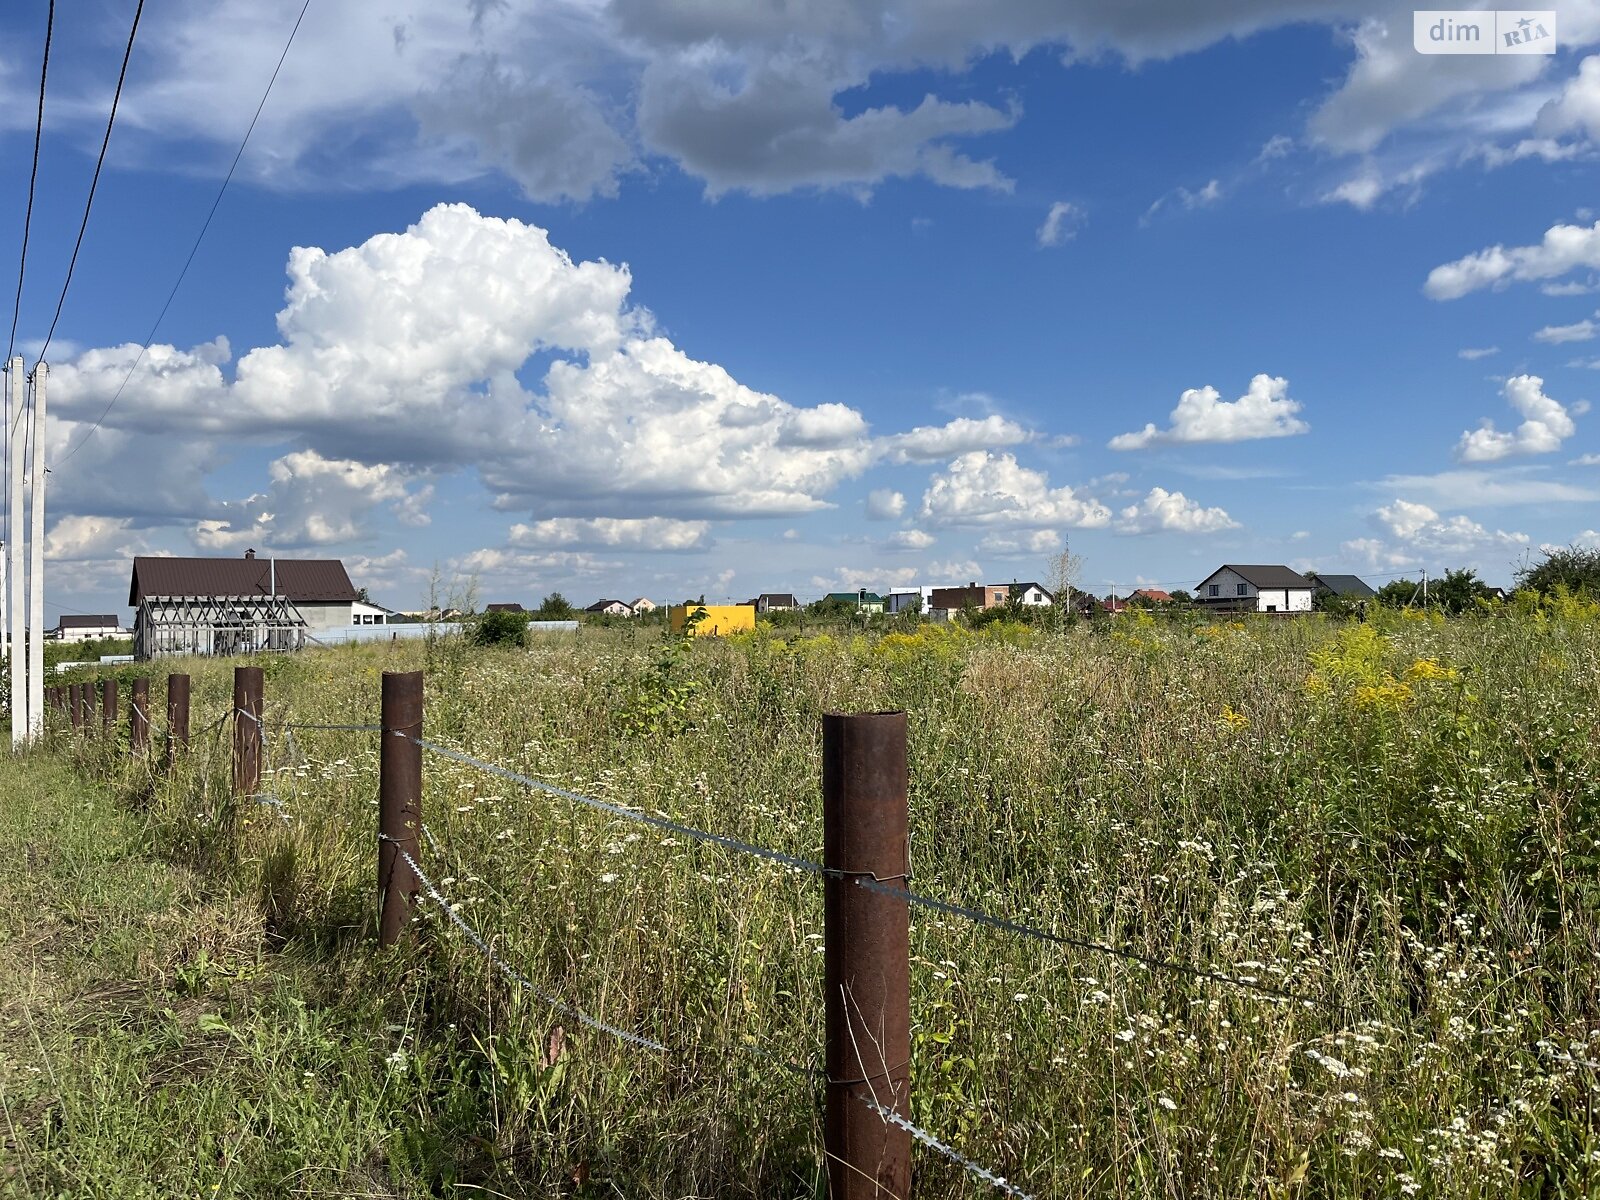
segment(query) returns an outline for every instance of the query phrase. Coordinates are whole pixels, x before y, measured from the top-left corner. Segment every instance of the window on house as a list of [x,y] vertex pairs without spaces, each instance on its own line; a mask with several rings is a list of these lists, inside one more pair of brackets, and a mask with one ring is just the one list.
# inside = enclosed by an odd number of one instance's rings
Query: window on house
[[1278,605],[1266,605],[1266,611],[1270,613],[1277,612],[1278,610]]
[[1208,586],[1208,596],[1213,597],[1220,597],[1221,588],[1219,584],[1212,584]]
[[1245,583],[1238,583],[1236,586],[1236,596],[1244,596],[1248,594],[1248,585]]

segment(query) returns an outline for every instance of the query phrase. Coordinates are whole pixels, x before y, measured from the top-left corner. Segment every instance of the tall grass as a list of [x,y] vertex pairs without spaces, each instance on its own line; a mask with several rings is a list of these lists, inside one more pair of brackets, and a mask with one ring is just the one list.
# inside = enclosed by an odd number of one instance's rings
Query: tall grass
[[[383,669],[426,670],[428,738],[567,788],[809,858],[820,857],[819,718],[824,711],[906,708],[911,724],[912,887],[935,896],[1156,957],[1258,979],[1303,1003],[913,911],[913,1117],[1037,1196],[1538,1196],[1590,1194],[1600,1187],[1600,921],[1600,619],[1571,604],[1564,613],[1452,620],[1386,616],[1366,626],[1307,620],[1187,626],[1138,619],[1051,636],[1016,627],[788,641],[760,635],[686,645],[602,633],[505,652],[447,642],[352,648],[265,660],[268,721],[375,721]],[[417,912],[415,945],[395,960],[370,949],[378,746],[373,734],[273,732],[269,785],[293,819],[227,798],[226,751],[202,740],[170,781],[94,745],[73,750],[150,812],[167,855],[206,868],[258,900],[270,945],[322,947],[386,981],[403,962],[415,991],[395,990],[406,1015],[375,1048],[393,1098],[392,1132],[364,1161],[396,1195],[433,1195],[465,1183],[506,1195],[803,1196],[819,1194],[821,1092],[804,1067],[821,1064],[821,892],[813,878],[597,813],[433,755],[425,759],[425,819],[445,852],[423,860],[468,921],[544,991],[671,1048],[654,1054],[585,1027],[505,982],[429,905]],[[191,661],[196,729],[226,709],[231,663]],[[917,1152],[920,1195],[984,1194],[950,1162]]]

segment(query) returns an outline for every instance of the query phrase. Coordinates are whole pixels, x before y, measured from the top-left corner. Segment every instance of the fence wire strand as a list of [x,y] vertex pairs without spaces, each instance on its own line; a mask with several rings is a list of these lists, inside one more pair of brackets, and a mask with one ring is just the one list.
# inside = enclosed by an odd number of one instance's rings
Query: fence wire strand
[[915,1139],[958,1164],[975,1177],[1010,1195],[1018,1197],[1022,1200],[1035,1200],[1032,1196],[1003,1177],[982,1166],[893,1110],[884,1107],[869,1095],[856,1093],[861,1102],[874,1111],[888,1123],[907,1131]]
[[553,1007],[586,1025],[617,1037],[629,1043],[658,1052],[667,1052],[665,1045],[594,1018],[570,1003],[542,989],[504,960],[459,914],[445,895],[439,890],[412,856],[397,840],[380,832],[378,840],[389,842],[415,873],[424,890],[445,915],[510,983],[528,990]]
[[426,750],[531,788],[616,816],[706,843],[715,844],[821,877],[848,879],[865,888],[925,908],[1033,940],[1101,954],[1191,978],[1215,981],[1309,1007],[1328,1006],[1328,1002],[1292,993],[1248,977],[1190,965],[1129,950],[1103,942],[1060,934],[1029,924],[987,914],[980,910],[916,893],[862,873],[839,871],[806,859],[603,801],[523,774],[395,729],[394,735],[410,740]]

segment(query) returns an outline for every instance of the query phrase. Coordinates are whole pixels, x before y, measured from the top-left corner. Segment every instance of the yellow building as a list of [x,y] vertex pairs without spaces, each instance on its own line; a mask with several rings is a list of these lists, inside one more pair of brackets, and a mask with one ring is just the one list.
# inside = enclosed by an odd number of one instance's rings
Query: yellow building
[[669,621],[672,632],[681,633],[693,613],[704,613],[693,629],[694,636],[722,636],[736,632],[754,630],[756,622],[756,611],[753,605],[674,605],[669,610]]

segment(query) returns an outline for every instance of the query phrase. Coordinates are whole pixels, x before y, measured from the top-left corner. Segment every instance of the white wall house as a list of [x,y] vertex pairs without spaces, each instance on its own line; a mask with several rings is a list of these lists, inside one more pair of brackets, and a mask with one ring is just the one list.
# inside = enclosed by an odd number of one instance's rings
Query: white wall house
[[917,587],[901,587],[891,588],[886,595],[884,611],[890,614],[896,614],[917,608],[920,600],[920,613],[929,614],[933,589],[931,585]]
[[355,626],[388,624],[398,614],[381,606],[358,599],[351,603],[349,625]]
[[130,636],[130,632],[120,626],[120,620],[114,615],[61,614],[57,629],[46,631],[46,639],[75,643],[106,638],[124,638]]
[[1021,589],[1019,601],[1023,606],[1051,606],[1054,602],[1054,595],[1039,583],[1030,581],[1026,583],[1015,585]]
[[1194,597],[1199,604],[1225,611],[1249,611],[1265,613],[1296,613],[1312,611],[1313,583],[1285,565],[1247,565],[1230,564],[1222,566],[1199,583]]

